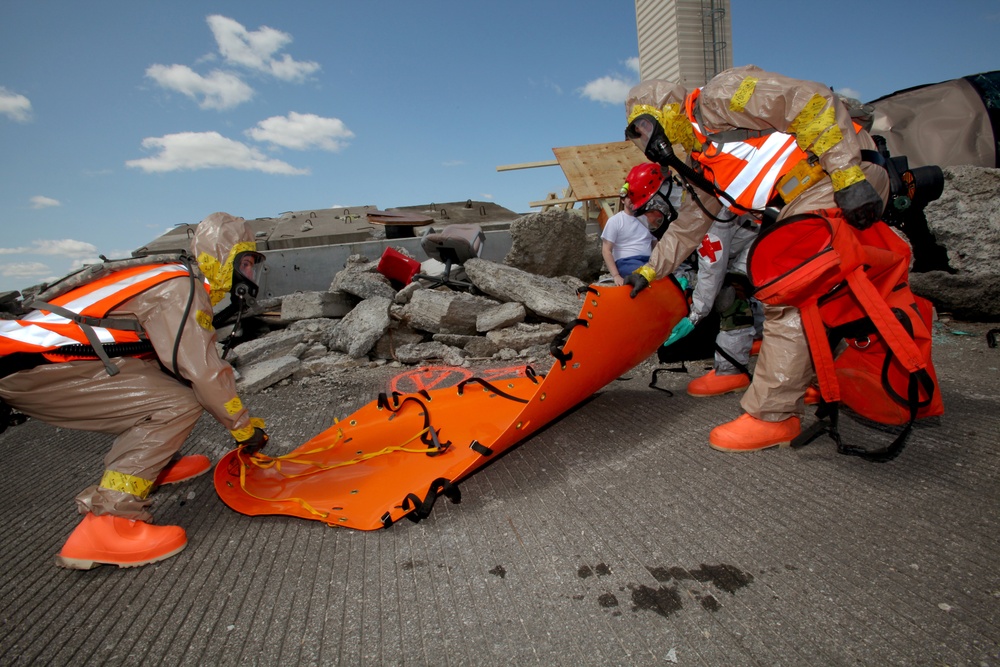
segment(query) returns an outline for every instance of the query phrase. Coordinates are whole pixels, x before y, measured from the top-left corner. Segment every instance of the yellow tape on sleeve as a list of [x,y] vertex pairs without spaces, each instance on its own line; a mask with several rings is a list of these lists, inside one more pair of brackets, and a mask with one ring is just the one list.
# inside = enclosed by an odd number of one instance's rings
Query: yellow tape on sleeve
[[860,166],[853,166],[842,170],[834,171],[831,175],[831,180],[833,185],[834,191],[839,191],[855,183],[866,180],[866,178]]
[[647,282],[651,283],[656,280],[656,272],[652,267],[648,265],[643,265],[633,272],[638,274],[647,280]]
[[141,499],[148,497],[154,483],[152,480],[148,480],[128,474],[110,470],[106,470],[102,478],[99,486],[102,488],[130,494]]

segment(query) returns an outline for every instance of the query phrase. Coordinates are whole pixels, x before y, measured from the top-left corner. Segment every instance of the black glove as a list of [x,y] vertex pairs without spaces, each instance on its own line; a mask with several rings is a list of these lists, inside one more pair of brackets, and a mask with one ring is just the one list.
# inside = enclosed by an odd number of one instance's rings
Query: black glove
[[242,441],[237,442],[241,452],[247,455],[252,455],[257,453],[269,442],[269,437],[263,429],[255,427],[252,435],[248,438]]
[[884,202],[875,189],[866,179],[854,183],[834,193],[834,198],[837,206],[841,208],[848,223],[860,230],[865,230],[881,218],[884,208]]
[[635,298],[638,293],[649,286],[649,282],[645,277],[638,273],[630,273],[624,280],[624,284],[632,286],[632,289],[630,293],[630,298]]

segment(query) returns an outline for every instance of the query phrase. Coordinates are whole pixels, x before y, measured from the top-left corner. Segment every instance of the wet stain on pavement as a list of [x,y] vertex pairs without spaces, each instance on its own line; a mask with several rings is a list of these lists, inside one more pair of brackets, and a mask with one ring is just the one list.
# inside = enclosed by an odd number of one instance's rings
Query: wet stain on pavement
[[[681,610],[685,599],[697,601],[704,610],[714,613],[721,609],[722,605],[716,595],[697,586],[692,587],[684,582],[698,582],[733,595],[739,590],[753,583],[755,577],[750,573],[728,564],[707,565],[702,563],[696,570],[677,566],[669,567],[647,567],[648,572],[662,585],[656,588],[640,584],[630,584],[618,590],[631,590],[632,612],[644,610],[651,611],[661,616],[667,617]],[[584,564],[578,569],[577,576],[583,580],[595,575],[602,576],[612,574],[607,565],[602,564],[594,568]],[[610,609],[619,607],[619,600],[613,593],[605,592],[598,596],[598,603],[602,608]],[[621,615],[616,611],[614,615]]]
[[612,570],[604,563],[601,563],[592,568],[588,565],[583,565],[578,568],[577,575],[580,579],[585,579],[595,575],[595,573],[598,577],[610,575]]
[[643,585],[632,587],[632,600],[633,604],[632,611],[647,610],[652,611],[662,616],[667,617],[677,612],[683,607],[677,585],[669,587],[663,586],[657,589]]

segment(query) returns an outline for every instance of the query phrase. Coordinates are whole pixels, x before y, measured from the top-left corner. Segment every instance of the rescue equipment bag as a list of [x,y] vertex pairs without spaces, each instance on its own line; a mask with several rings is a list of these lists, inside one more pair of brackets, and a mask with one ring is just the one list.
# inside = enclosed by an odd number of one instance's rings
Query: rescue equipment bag
[[[766,303],[799,307],[822,398],[818,418],[830,417],[830,423],[807,435],[806,442],[827,429],[841,452],[876,461],[892,460],[902,451],[914,421],[943,414],[943,405],[931,357],[931,303],[912,294],[908,283],[909,245],[881,221],[862,231],[848,224],[839,208],[786,218],[764,230],[749,252],[748,271],[757,298]],[[891,445],[875,452],[842,444],[837,426],[837,406],[841,404],[874,423],[905,427]]]

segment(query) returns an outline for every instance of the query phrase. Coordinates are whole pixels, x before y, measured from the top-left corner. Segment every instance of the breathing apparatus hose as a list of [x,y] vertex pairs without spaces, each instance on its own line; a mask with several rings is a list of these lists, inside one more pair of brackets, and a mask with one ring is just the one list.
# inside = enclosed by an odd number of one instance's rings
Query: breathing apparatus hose
[[181,255],[181,261],[187,269],[189,275],[190,289],[184,312],[179,325],[172,353],[172,366],[174,375],[181,378],[178,367],[178,361],[179,349],[183,332],[193,304],[194,296],[197,285],[191,261],[191,257],[185,253]]

